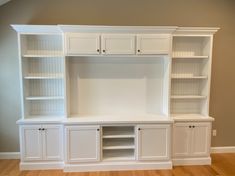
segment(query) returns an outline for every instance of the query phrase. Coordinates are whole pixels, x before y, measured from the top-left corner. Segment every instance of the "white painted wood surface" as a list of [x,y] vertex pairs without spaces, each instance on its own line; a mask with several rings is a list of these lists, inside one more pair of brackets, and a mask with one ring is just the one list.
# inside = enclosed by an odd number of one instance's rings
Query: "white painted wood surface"
[[170,155],[170,142],[171,134],[170,125],[138,125],[136,128],[138,135],[138,160],[142,161],[159,160],[165,160],[169,159]]
[[173,154],[174,158],[191,157],[208,157],[210,153],[210,143],[211,127],[211,123],[207,122],[203,122],[199,123],[195,122],[190,122],[192,123],[186,122],[187,123],[180,122],[182,123],[176,123],[174,124],[173,133]]
[[66,162],[70,163],[79,162],[96,162],[100,160],[100,126],[96,125],[92,126],[68,126],[65,128],[66,132],[66,148],[65,152],[66,158]]

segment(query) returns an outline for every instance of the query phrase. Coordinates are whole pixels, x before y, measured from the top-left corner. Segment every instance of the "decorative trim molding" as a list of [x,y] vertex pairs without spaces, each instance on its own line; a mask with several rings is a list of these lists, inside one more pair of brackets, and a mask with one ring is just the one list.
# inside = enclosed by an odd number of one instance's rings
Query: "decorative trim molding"
[[0,152],[0,159],[20,159],[20,152]]
[[211,147],[211,153],[235,153],[235,146],[226,146],[224,147]]

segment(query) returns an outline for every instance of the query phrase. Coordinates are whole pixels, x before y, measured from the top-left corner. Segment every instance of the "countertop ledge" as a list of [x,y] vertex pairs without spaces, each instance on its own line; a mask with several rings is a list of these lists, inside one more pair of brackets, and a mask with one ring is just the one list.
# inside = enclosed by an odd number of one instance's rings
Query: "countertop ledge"
[[79,124],[101,124],[99,125],[106,124],[141,124],[139,123],[145,124],[149,123],[166,124],[170,124],[176,122],[209,122],[214,121],[214,117],[195,115],[180,115],[168,117],[166,116],[147,115],[143,116],[111,116],[113,117],[107,116],[88,116],[72,117],[66,118],[62,117],[58,118],[54,117],[55,118],[45,117],[39,117],[35,118],[21,119],[16,122],[18,125],[27,124],[62,124],[66,125]]

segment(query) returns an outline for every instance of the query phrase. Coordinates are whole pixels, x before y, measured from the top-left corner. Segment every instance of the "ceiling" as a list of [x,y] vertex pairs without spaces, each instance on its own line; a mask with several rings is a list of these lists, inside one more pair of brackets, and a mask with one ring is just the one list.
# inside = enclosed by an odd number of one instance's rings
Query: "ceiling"
[[10,1],[11,0],[0,0],[0,6]]

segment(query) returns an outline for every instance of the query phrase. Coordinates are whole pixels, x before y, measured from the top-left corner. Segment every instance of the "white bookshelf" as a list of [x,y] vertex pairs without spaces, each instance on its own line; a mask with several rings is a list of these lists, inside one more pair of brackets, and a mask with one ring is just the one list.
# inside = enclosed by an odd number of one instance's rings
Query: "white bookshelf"
[[183,118],[182,114],[196,114],[201,115],[208,116],[209,88],[210,83],[211,51],[211,39],[209,36],[183,35],[177,35],[173,37],[173,51],[172,62],[171,85],[171,114],[174,114],[174,118],[178,114]]
[[22,85],[23,89],[24,105],[23,116],[25,119],[35,117],[33,118],[45,116],[50,117],[60,116],[60,117],[65,115],[65,103],[64,99],[65,95],[65,89],[64,85],[65,81],[65,75],[63,49],[62,36],[53,34],[22,34],[20,37],[20,45],[21,51],[20,51],[22,67]]

